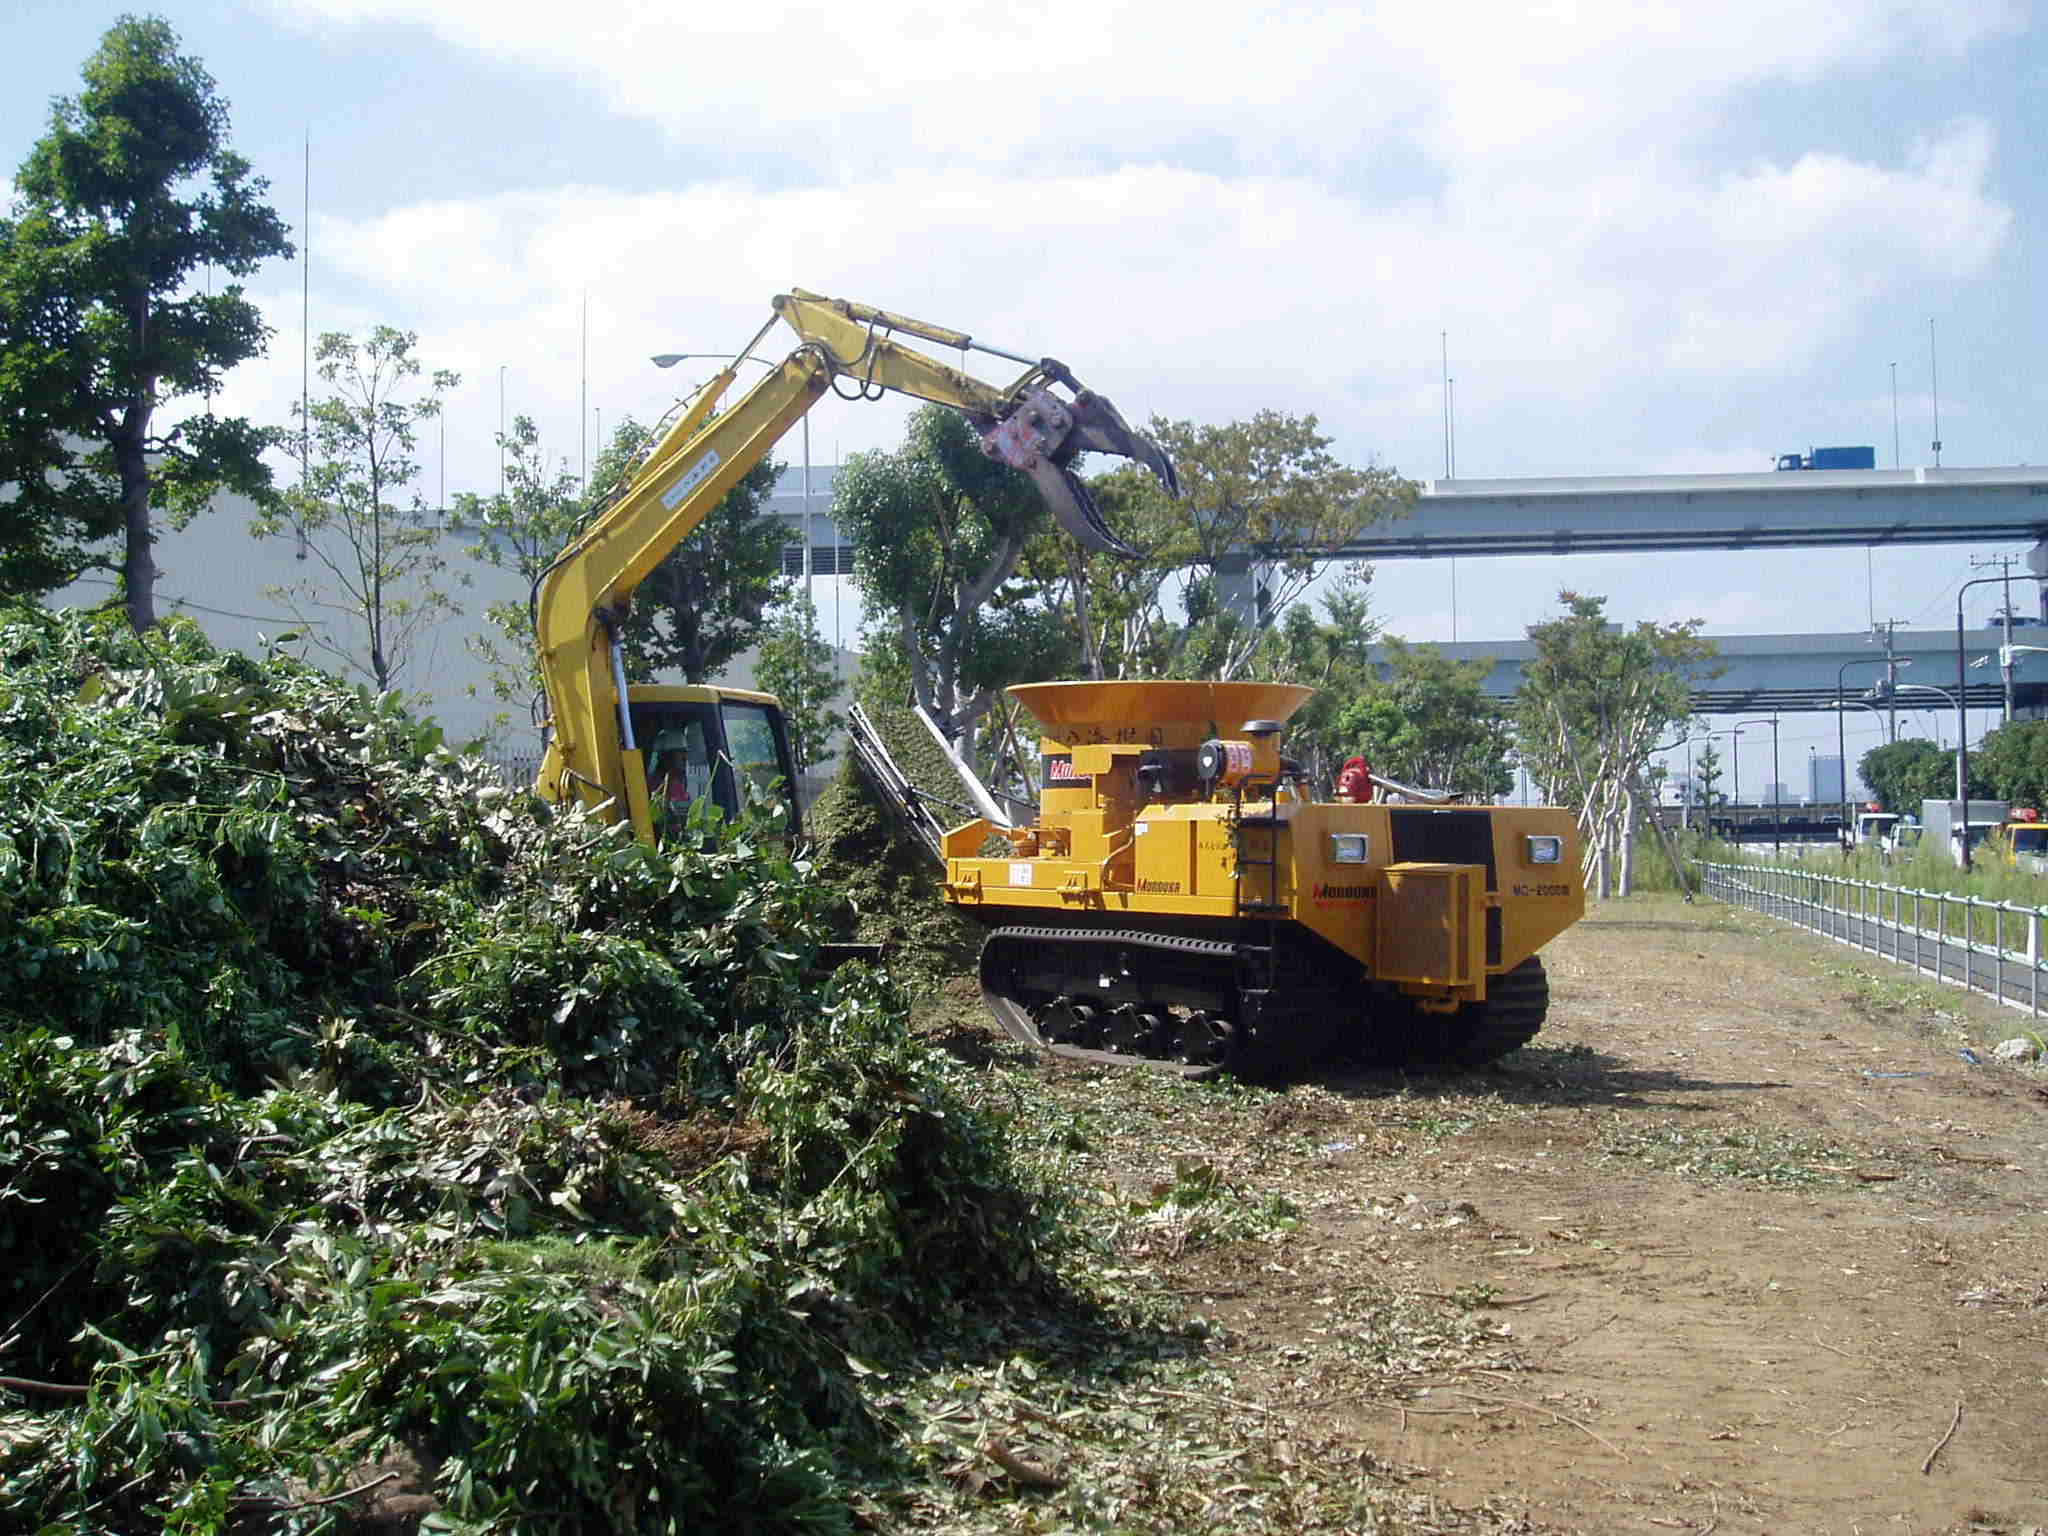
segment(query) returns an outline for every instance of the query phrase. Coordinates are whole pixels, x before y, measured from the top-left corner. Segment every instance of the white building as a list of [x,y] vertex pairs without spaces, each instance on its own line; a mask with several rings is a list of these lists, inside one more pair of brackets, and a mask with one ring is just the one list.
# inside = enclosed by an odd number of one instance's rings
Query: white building
[[[306,548],[291,534],[259,538],[249,532],[255,509],[245,498],[224,496],[184,530],[163,532],[156,546],[158,614],[192,617],[218,647],[259,655],[280,636],[296,635],[281,648],[333,673],[370,685],[362,625],[332,608],[341,592],[321,566],[320,549]],[[483,615],[493,600],[527,604],[527,584],[515,574],[466,555],[470,536],[450,531],[440,551],[448,564],[441,581],[459,610],[416,634],[395,683],[422,715],[434,719],[452,744],[482,743],[486,754],[523,772],[540,747],[527,702],[497,698],[477,642],[494,632]],[[850,639],[858,628],[859,598],[851,580],[852,548],[841,544],[828,516],[834,467],[810,467],[814,596],[822,634]],[[801,467],[785,470],[771,505],[790,525],[792,544],[785,552],[784,572],[800,577],[805,567],[802,534],[806,508]],[[105,603],[116,589],[113,577],[99,572],[51,596],[53,607]],[[753,686],[752,652],[738,658],[715,680],[737,688]],[[293,605],[278,594],[310,581],[324,606]],[[859,655],[841,643],[835,651],[838,674],[850,683]]]

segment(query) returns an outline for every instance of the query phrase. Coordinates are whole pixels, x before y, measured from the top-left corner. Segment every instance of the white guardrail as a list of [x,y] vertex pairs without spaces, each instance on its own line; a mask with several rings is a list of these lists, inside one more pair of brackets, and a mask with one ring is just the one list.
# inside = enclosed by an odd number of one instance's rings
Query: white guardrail
[[1710,897],[1773,916],[1898,963],[1938,980],[1984,993],[2037,1019],[2041,1014],[2047,909],[1960,895],[1903,888],[1806,870],[1701,861],[1702,891]]

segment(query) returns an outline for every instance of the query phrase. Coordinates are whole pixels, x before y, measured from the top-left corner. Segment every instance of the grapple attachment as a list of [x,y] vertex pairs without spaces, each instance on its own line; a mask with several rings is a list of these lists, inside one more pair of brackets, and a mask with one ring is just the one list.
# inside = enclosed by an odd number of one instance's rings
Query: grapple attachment
[[1110,401],[1083,390],[1069,403],[1042,387],[1028,391],[1006,417],[979,426],[985,453],[1031,476],[1060,526],[1086,548],[1136,559],[1141,554],[1109,528],[1086,484],[1068,467],[1079,452],[1094,451],[1133,459],[1149,467],[1170,496],[1179,496],[1177,477],[1169,457],[1149,439],[1131,430]]

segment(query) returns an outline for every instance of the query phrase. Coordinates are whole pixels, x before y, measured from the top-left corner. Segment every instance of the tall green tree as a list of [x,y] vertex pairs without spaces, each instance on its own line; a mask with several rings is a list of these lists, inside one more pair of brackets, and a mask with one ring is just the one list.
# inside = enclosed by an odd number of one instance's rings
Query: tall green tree
[[1529,628],[1536,655],[1525,665],[1515,707],[1516,736],[1524,764],[1551,798],[1578,811],[1589,885],[1601,898],[1631,890],[1634,833],[1654,803],[1643,778],[1659,737],[1691,716],[1691,682],[1712,671],[1713,645],[1699,634],[1699,620],[1660,626],[1645,621],[1628,630],[1606,620],[1604,598],[1561,591],[1562,616]]
[[[505,489],[496,496],[460,493],[450,514],[450,527],[472,537],[464,552],[479,563],[514,573],[529,587],[570,540],[585,514],[582,486],[564,462],[550,472],[532,419],[519,415],[510,432],[497,437],[505,467]],[[485,666],[488,684],[497,698],[510,702],[530,701],[542,687],[529,601],[523,596],[489,601],[482,610],[486,628],[468,637],[466,644]],[[596,468],[601,477],[618,472],[631,448],[601,449]]]
[[[628,678],[641,683],[677,673],[688,683],[707,683],[758,638],[764,613],[785,589],[781,557],[788,533],[768,505],[783,466],[765,457],[734,486],[691,535],[674,549],[637,589],[623,631],[623,655]],[[655,439],[652,430],[627,417],[621,421],[600,461],[600,470],[619,469],[614,483],[623,484]]]
[[1149,433],[1175,461],[1184,495],[1170,502],[1149,475],[1124,466],[1093,482],[1106,517],[1147,555],[1137,563],[1076,551],[1062,554],[1071,567],[1065,603],[1079,621],[1090,676],[1245,677],[1262,643],[1317,578],[1338,560],[1338,552],[1368,526],[1406,513],[1417,491],[1413,485],[1383,467],[1355,468],[1338,461],[1315,416],[1268,411],[1218,427],[1154,418]]
[[841,713],[830,706],[846,689],[836,670],[834,649],[819,633],[815,607],[809,594],[799,587],[770,613],[759,643],[755,673],[758,685],[781,700],[799,773],[808,771],[832,757],[829,742],[845,721]]
[[455,372],[436,370],[421,388],[416,334],[378,325],[364,341],[339,332],[322,334],[315,351],[317,374],[333,392],[298,409],[310,453],[300,484],[258,515],[250,529],[257,537],[295,536],[308,562],[308,576],[271,590],[306,626],[310,642],[383,690],[396,686],[429,628],[457,610],[445,586],[440,517],[415,491],[404,505],[395,500],[417,480],[416,429],[440,413],[442,394],[460,381]]
[[2016,721],[1987,733],[1969,758],[1972,782],[1981,782],[1992,797],[2006,800],[2016,806],[2028,806],[2048,812],[2048,720]]
[[868,622],[887,635],[908,674],[912,695],[950,731],[970,727],[988,712],[1000,687],[1033,675],[1046,657],[1072,654],[1058,618],[1044,604],[1020,601],[997,607],[993,602],[1015,575],[1026,544],[1049,519],[1032,483],[984,455],[971,429],[955,411],[926,405],[912,413],[900,451],[857,455],[842,469],[834,485],[833,519],[852,536]]
[[1337,735],[1348,751],[1365,755],[1379,774],[1417,787],[1451,789],[1485,802],[1509,792],[1514,782],[1510,759],[1514,739],[1507,708],[1485,692],[1483,685],[1493,666],[1491,659],[1455,660],[1434,645],[1412,645],[1391,636],[1383,642],[1387,676],[1369,682],[1338,716]]
[[1292,683],[1317,690],[1287,722],[1286,751],[1327,791],[1344,757],[1350,755],[1341,721],[1343,713],[1373,681],[1369,650],[1380,630],[1370,613],[1370,567],[1355,567],[1342,575],[1321,598],[1321,615],[1305,602],[1296,602],[1255,651],[1244,672],[1246,679]]
[[[1859,760],[1858,773],[1885,811],[1917,816],[1923,799],[1946,799],[1953,796],[1955,784],[1955,754],[1924,738],[1910,738],[1874,747]],[[1971,794],[1984,795],[1988,789],[1976,757],[1972,756]]]
[[271,436],[245,420],[200,411],[164,426],[158,415],[171,402],[211,396],[227,370],[264,352],[269,332],[239,283],[200,284],[201,272],[245,279],[267,258],[293,253],[282,221],[264,201],[268,184],[228,147],[228,109],[211,77],[164,20],[123,15],[84,66],[82,92],[53,102],[49,127],[15,175],[13,207],[0,226],[0,475],[19,491],[0,511],[0,580],[9,592],[44,592],[90,567],[115,568],[112,559],[88,551],[90,541],[119,532],[127,615],[138,630],[155,624],[155,516],[181,527],[223,489],[261,497],[271,482],[260,456]]
[[1724,803],[1726,798],[1718,789],[1722,776],[1722,761],[1716,747],[1710,742],[1695,758],[1689,793],[1692,803],[1699,805],[1710,814],[1717,805]]

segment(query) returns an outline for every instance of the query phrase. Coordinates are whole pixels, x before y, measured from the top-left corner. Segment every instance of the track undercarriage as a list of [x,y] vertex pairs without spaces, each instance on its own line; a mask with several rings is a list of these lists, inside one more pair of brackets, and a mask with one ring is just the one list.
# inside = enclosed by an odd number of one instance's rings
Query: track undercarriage
[[1376,1066],[1479,1065],[1534,1039],[1547,1012],[1548,982],[1537,957],[1490,981],[1487,1000],[1446,1013],[1425,1011],[1414,999],[1364,978],[1356,966],[1299,944],[1272,954],[1264,943],[1136,930],[1071,926],[1011,926],[992,931],[982,950],[980,973],[985,1004],[1014,1039],[1066,1059],[1111,1065],[1152,1067],[1199,1080],[1227,1071],[1242,1076],[1276,1076],[1333,1055]]

